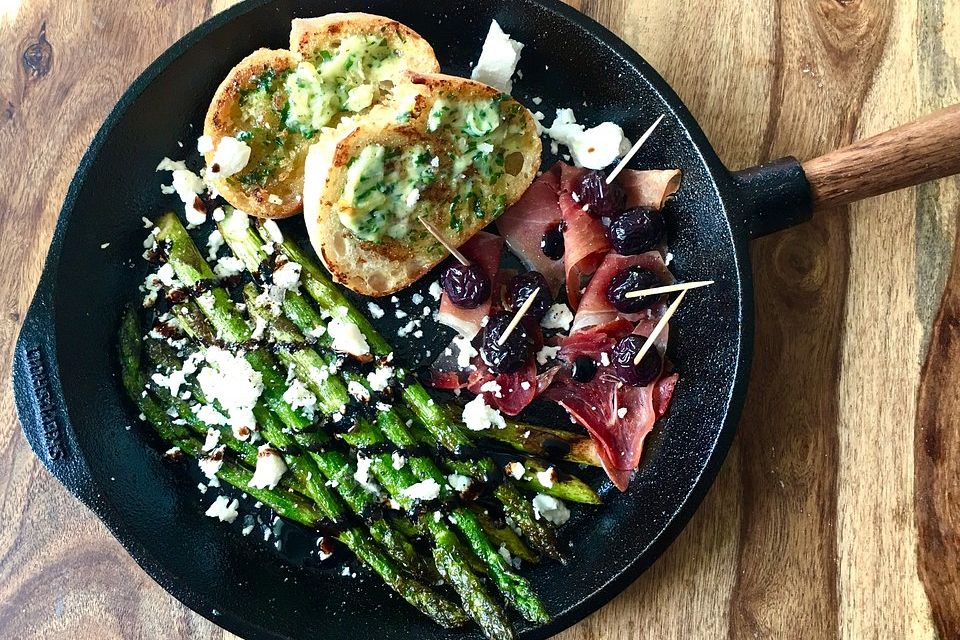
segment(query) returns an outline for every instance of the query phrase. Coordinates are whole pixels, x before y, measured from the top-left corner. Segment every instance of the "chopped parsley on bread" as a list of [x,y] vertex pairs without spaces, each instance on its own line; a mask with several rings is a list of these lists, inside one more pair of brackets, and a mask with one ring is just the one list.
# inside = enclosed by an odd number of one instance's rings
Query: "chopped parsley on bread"
[[313,246],[336,280],[353,290],[371,296],[387,295],[412,283],[447,256],[444,248],[417,220],[421,216],[438,228],[450,244],[458,246],[495,219],[527,189],[540,165],[541,145],[531,113],[512,98],[484,84],[452,76],[407,72],[397,83],[390,98],[350,125],[312,146],[307,159],[304,198],[305,221]]
[[[291,34],[291,50],[257,50],[234,67],[216,91],[205,120],[204,133],[211,141],[207,152],[208,176],[227,202],[252,215],[264,218],[280,218],[294,215],[302,209],[303,165],[309,146],[348,119],[366,113],[390,96],[394,80],[407,69],[430,72],[440,69],[430,44],[406,26],[387,18],[360,13],[340,13],[317,18],[293,20]],[[214,159],[218,148],[226,137],[231,148],[241,143],[250,148],[249,159],[241,170],[218,177]]]

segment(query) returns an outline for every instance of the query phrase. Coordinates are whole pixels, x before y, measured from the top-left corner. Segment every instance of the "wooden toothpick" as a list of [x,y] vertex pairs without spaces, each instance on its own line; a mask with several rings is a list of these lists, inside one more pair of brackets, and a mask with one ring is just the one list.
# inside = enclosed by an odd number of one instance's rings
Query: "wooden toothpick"
[[421,216],[417,216],[420,222],[435,239],[455,257],[459,262],[465,266],[469,266],[471,263],[458,249],[450,244],[447,240],[443,238],[439,231],[434,225],[430,223]]
[[642,297],[692,289],[707,286],[714,284],[714,281],[699,281],[683,283],[679,283],[628,292],[625,295],[626,298],[640,298]]
[[538,286],[525,301],[518,310],[513,318],[504,331],[498,339],[496,344],[501,347],[510,336],[512,332],[532,305],[537,295],[539,294],[540,289]]
[[665,327],[672,316],[676,311],[688,290],[682,290],[680,294],[668,308],[637,354],[634,359],[634,364],[638,365],[649,350],[655,340]]
[[657,119],[644,133],[627,153],[606,179],[606,184],[611,184],[613,181],[632,159],[641,147],[650,136],[663,119],[666,114],[661,114]]

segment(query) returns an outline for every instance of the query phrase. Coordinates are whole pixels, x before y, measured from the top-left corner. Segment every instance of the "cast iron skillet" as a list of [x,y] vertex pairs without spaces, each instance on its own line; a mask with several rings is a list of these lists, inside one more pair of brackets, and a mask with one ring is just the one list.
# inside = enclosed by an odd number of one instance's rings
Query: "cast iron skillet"
[[[554,619],[542,627],[519,626],[523,638],[545,638],[584,618],[626,587],[664,551],[692,514],[712,482],[733,437],[744,396],[751,357],[753,314],[747,239],[807,220],[818,203],[839,203],[957,171],[957,136],[943,136],[944,121],[957,130],[957,110],[937,114],[939,145],[953,144],[954,150],[930,157],[924,123],[806,165],[790,159],[732,175],[720,162],[691,115],[670,88],[639,55],[599,25],[555,0],[458,0],[454,2],[331,0],[249,0],[214,17],[172,46],[133,83],[98,132],[70,185],[38,289],[18,340],[14,364],[14,386],[18,413],[31,447],[51,473],[96,514],[152,577],[183,603],[227,629],[248,638],[409,638],[478,637],[478,631],[444,632],[395,598],[375,579],[342,577],[339,568],[312,567],[295,535],[285,536],[281,552],[259,538],[245,537],[202,514],[213,495],[198,497],[195,478],[162,462],[148,433],[124,398],[116,374],[114,337],[123,305],[130,300],[143,276],[139,258],[144,231],[140,220],[174,204],[158,190],[162,177],[153,171],[160,157],[184,157],[177,140],[192,148],[210,96],[229,68],[257,47],[286,47],[290,19],[352,9],[396,17],[428,38],[447,73],[467,74],[492,18],[526,44],[515,94],[522,101],[541,96],[545,110],[572,105],[583,122],[616,121],[634,138],[661,112],[668,116],[634,162],[637,167],[682,167],[684,183],[670,209],[670,244],[680,280],[715,279],[717,284],[688,297],[671,327],[672,358],[682,374],[669,416],[649,440],[641,467],[626,494],[609,493],[602,509],[582,509],[561,534],[571,544],[569,565],[544,564],[524,571],[538,586]],[[888,143],[896,141],[896,161]]]

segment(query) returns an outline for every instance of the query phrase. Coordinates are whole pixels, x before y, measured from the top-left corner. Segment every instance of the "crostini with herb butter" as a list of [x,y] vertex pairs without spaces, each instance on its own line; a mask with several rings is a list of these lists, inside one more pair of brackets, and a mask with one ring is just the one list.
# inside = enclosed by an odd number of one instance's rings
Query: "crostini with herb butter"
[[291,51],[259,49],[234,67],[216,91],[205,120],[207,178],[230,204],[252,215],[264,218],[282,218],[297,214],[302,209],[303,167],[307,149],[325,133],[335,129],[344,119],[361,115],[389,97],[395,79],[406,69],[429,72],[440,69],[430,44],[409,28],[389,18],[360,13],[340,13],[313,19],[293,20],[291,34]]
[[305,167],[304,217],[313,246],[335,279],[356,292],[373,296],[385,296],[410,284],[442,260],[448,253],[418,220],[420,216],[435,226],[452,246],[459,246],[496,218],[525,192],[540,166],[541,144],[532,114],[514,99],[484,84],[453,76],[407,72],[396,86],[390,99],[359,120],[310,148]]

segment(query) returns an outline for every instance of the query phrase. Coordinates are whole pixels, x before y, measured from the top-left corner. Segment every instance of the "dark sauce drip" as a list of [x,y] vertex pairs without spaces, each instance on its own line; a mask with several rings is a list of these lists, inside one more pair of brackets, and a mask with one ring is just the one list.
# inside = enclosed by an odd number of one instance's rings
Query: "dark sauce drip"
[[542,452],[544,456],[549,459],[562,459],[570,453],[571,447],[567,441],[550,436],[546,436],[541,443]]
[[562,222],[547,230],[542,237],[540,245],[541,250],[544,255],[552,260],[558,260],[562,258],[565,252],[565,243],[562,231]]
[[172,242],[168,239],[161,241],[155,242],[154,246],[145,253],[145,259],[152,264],[160,264],[166,262],[169,258],[169,252],[172,246]]

